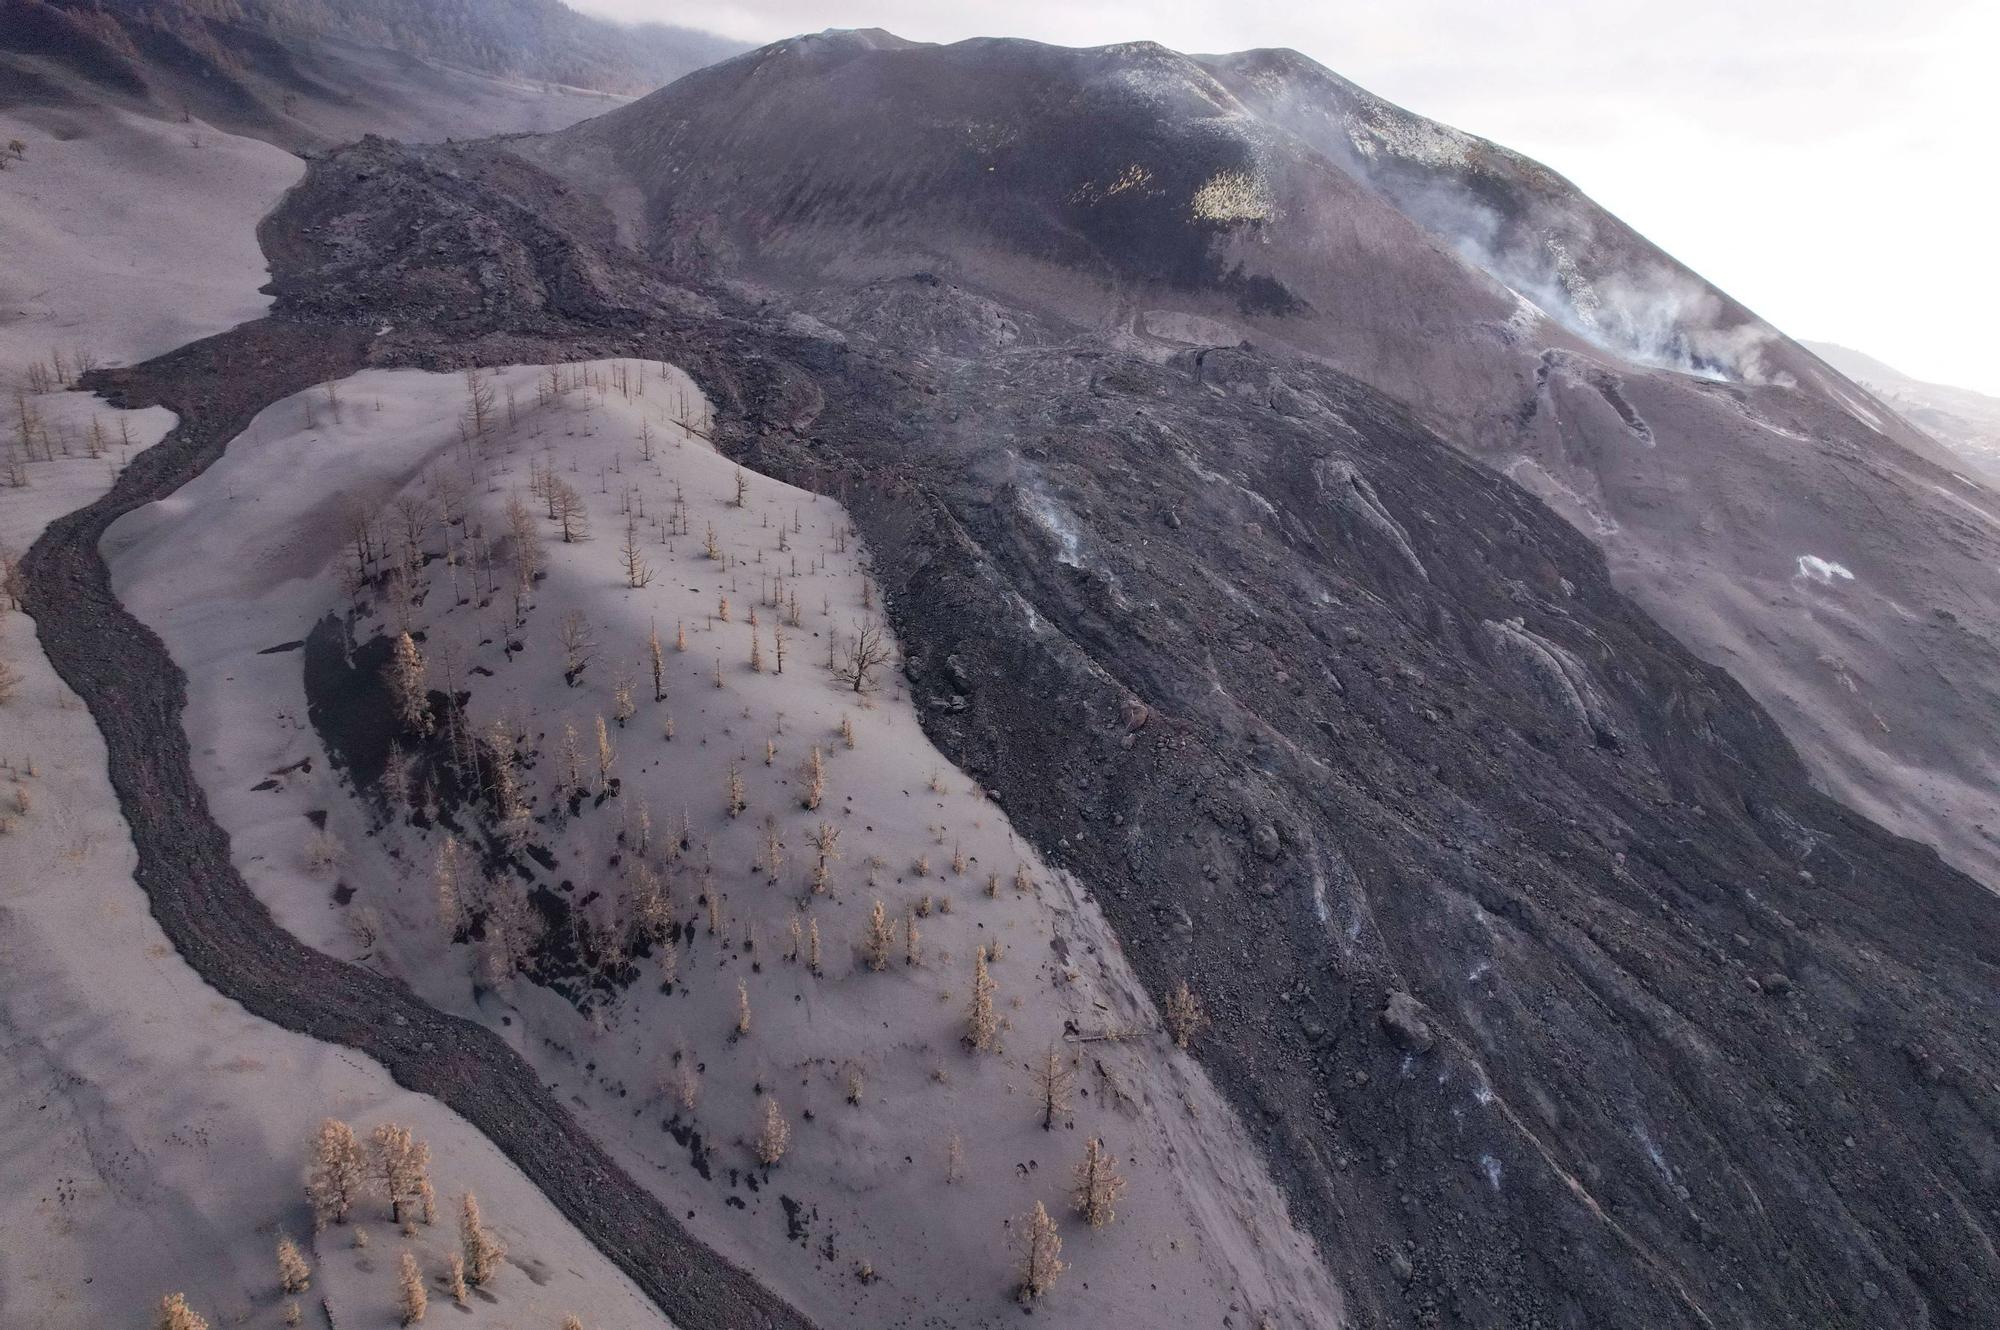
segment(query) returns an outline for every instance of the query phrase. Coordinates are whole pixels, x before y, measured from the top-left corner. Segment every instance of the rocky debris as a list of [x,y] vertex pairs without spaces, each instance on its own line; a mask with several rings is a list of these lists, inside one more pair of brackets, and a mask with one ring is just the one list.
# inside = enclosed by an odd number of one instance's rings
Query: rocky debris
[[1585,738],[1609,745],[1616,742],[1603,702],[1586,666],[1572,653],[1527,629],[1520,619],[1502,622],[1486,621],[1480,626],[1497,652],[1519,670],[1524,679],[1555,708],[1571,720],[1575,729]]
[[1411,1052],[1427,1053],[1435,1046],[1436,1036],[1428,1019],[1424,1006],[1408,993],[1393,990],[1387,997],[1379,1018],[1383,1028],[1398,1045]]
[[1384,506],[1369,481],[1348,461],[1324,459],[1314,465],[1313,478],[1327,501],[1347,519],[1351,531],[1362,537],[1371,537],[1385,545],[1407,569],[1421,579],[1428,580],[1429,574],[1411,543],[1408,532]]
[[971,694],[974,690],[970,675],[964,662],[956,653],[946,655],[944,672],[947,679],[959,694]]

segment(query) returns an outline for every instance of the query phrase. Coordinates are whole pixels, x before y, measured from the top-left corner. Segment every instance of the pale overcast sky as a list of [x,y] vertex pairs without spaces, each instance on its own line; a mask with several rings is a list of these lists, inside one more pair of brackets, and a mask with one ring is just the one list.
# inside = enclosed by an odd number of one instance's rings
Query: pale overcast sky
[[1666,249],[1793,336],[1846,343],[1915,376],[2000,393],[2000,248],[1995,242],[2000,142],[2000,7],[1994,0],[1687,0],[1639,5],[1619,0],[1431,0],[1362,4],[1230,0],[1091,3],[1087,0],[972,0],[950,5],[918,0],[570,0],[596,13],[685,24],[756,42],[827,27],[881,26],[911,39],[942,41],[993,34],[1084,46],[1146,37],[1188,52],[1291,46],[1390,100],[1529,154],[1557,170]]

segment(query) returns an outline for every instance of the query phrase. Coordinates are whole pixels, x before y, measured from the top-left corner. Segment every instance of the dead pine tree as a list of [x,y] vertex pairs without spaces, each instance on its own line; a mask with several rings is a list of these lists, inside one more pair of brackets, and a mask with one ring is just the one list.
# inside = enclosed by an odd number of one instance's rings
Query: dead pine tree
[[563,652],[564,676],[567,684],[573,688],[595,656],[598,646],[593,630],[586,616],[580,610],[571,610],[565,613],[559,627],[559,641]]
[[462,1200],[460,1223],[460,1241],[468,1280],[475,1286],[484,1285],[493,1277],[505,1255],[505,1248],[484,1225],[480,1209],[473,1193],[467,1192]]
[[295,1294],[307,1291],[310,1286],[310,1269],[299,1247],[289,1235],[280,1236],[276,1249],[276,1256],[281,1292],[288,1294]]
[[768,1168],[778,1164],[788,1150],[791,1130],[775,1098],[766,1095],[761,1123],[756,1138],[754,1148],[758,1161]]
[[584,768],[579,736],[573,724],[565,718],[561,737],[558,742],[556,775],[558,796],[564,801],[584,793]]
[[440,846],[434,861],[433,877],[437,900],[437,911],[440,924],[448,936],[455,936],[465,919],[465,866],[460,844],[456,837],[448,834]]
[[885,627],[871,616],[857,623],[852,637],[844,640],[832,653],[832,671],[836,679],[846,684],[858,695],[873,688],[876,675],[893,658],[893,649]]
[[496,402],[492,383],[475,368],[466,370],[464,374],[467,402],[462,421],[465,434],[474,444],[484,444],[493,429]]
[[605,718],[600,714],[595,719],[598,781],[597,788],[600,795],[609,794],[615,779],[615,752],[608,734]]
[[516,770],[516,750],[514,741],[503,722],[497,719],[486,737],[482,740],[488,789],[495,815],[504,825],[503,830],[510,838],[523,830],[528,812],[521,799]]
[[344,1224],[364,1192],[367,1175],[361,1149],[351,1128],[340,1120],[330,1118],[323,1120],[316,1134],[307,1185],[308,1197],[318,1229],[330,1224]]
[[775,882],[783,862],[783,843],[775,817],[768,815],[765,820],[762,841],[762,854],[763,864],[771,879]]
[[627,516],[620,558],[628,589],[638,589],[647,586],[653,578],[653,573],[643,552],[635,519]]
[[1024,1303],[1041,1299],[1049,1293],[1066,1267],[1060,1256],[1062,1245],[1056,1224],[1038,1199],[1033,1209],[1019,1224],[1019,1283],[1016,1293]]
[[1169,996],[1164,1014],[1167,1031],[1177,1047],[1187,1050],[1208,1026],[1209,1021],[1202,1003],[1183,977]]
[[809,840],[815,851],[816,859],[811,882],[812,894],[823,895],[831,891],[832,883],[831,864],[840,857],[838,847],[840,829],[832,823],[821,820],[809,835]]
[[667,1083],[680,1115],[692,1116],[699,1101],[701,1084],[699,1075],[695,1068],[692,1055],[683,1050],[675,1054],[675,1068]]
[[816,744],[811,747],[804,773],[805,781],[801,796],[802,807],[809,811],[817,811],[823,799],[825,790],[825,768],[821,748]]
[[587,504],[578,491],[566,481],[557,478],[552,481],[552,494],[551,507],[564,543],[576,543],[589,538],[590,530]]
[[1087,1142],[1085,1156],[1076,1169],[1072,1201],[1075,1210],[1091,1228],[1105,1228],[1115,1217],[1114,1204],[1126,1185],[1125,1180],[1116,1172],[1113,1160],[1100,1138],[1093,1137]]
[[993,1048],[998,1029],[998,1019],[994,1007],[995,985],[989,974],[987,951],[983,944],[975,952],[975,970],[971,1000],[964,1037],[966,1043],[973,1051],[984,1051]]
[[878,899],[873,903],[864,945],[864,956],[869,969],[876,972],[887,970],[894,944],[894,931],[888,920],[884,903]]
[[655,703],[665,699],[664,678],[664,658],[656,621],[654,621],[649,634],[648,647],[650,668]]
[[429,734],[432,727],[425,662],[410,633],[406,631],[398,634],[393,644],[390,657],[385,666],[385,680],[397,723],[406,733]]
[[163,1296],[155,1321],[156,1330],[209,1330],[209,1322],[191,1309],[187,1303],[184,1294],[176,1292]]
[[407,1327],[423,1320],[427,1311],[428,1297],[419,1267],[413,1254],[407,1251],[400,1255],[398,1277],[398,1305],[400,1324]]
[[370,1137],[375,1177],[391,1207],[392,1221],[401,1226],[405,1220],[405,1207],[419,1200],[429,1170],[430,1150],[428,1145],[415,1139],[409,1129],[399,1124],[385,1122],[375,1128]]
[[1041,1125],[1044,1131],[1051,1130],[1058,1116],[1067,1114],[1071,1105],[1072,1070],[1055,1044],[1051,1043],[1046,1049],[1044,1057],[1036,1062],[1032,1074],[1038,1089],[1038,1097],[1042,1110]]

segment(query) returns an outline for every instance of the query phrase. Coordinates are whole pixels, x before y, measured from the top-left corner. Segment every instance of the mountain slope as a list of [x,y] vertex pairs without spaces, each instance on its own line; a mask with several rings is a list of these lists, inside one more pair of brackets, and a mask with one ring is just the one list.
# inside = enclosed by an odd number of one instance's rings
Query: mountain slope
[[1145,43],[1078,51],[1009,40],[922,46],[879,32],[830,33],[784,42],[708,68],[656,94],[519,151],[616,203],[627,235],[679,273],[761,283],[846,324],[866,283],[926,271],[1073,331],[1160,356],[1182,346],[1255,344],[1313,358],[1355,375],[1550,503],[1604,548],[1618,582],[1707,659],[1727,665],[1781,720],[1823,787],[1999,886],[2000,620],[2000,501],[1944,448],[1530,160],[1387,105],[1292,51],[1191,58]]
[[1833,368],[1869,390],[1903,416],[1968,461],[2000,473],[2000,400],[1971,390],[1915,379],[1872,357],[1834,343],[1806,342],[1806,346]]
[[[273,271],[274,317],[91,383],[126,399],[173,402],[188,424],[124,474],[115,503],[178,491],[267,403],[346,370],[637,358],[686,366],[714,407],[713,440],[731,461],[841,499],[904,653],[897,682],[941,753],[984,788],[1041,856],[1087,888],[1156,1006],[1187,981],[1216,1023],[1194,1043],[1363,1325],[1982,1327],[2000,1322],[2000,901],[1980,884],[1815,788],[1846,743],[1892,816],[1914,818],[1928,773],[1897,770],[1884,731],[1929,766],[1982,745],[1989,563],[1976,488],[1950,489],[1938,450],[1715,292],[1646,345],[1602,301],[1631,265],[1666,261],[1507,154],[1429,132],[1258,54],[1195,61],[1149,45],[1070,53],[1013,42],[922,48],[879,34],[833,34],[770,47],[559,137],[417,147],[370,139],[323,155],[260,232]],[[533,1071],[391,982],[295,945],[239,875],[246,866],[194,782],[179,670],[109,592],[97,510],[66,518],[24,564],[36,627],[105,730],[153,905],[203,974],[301,1029],[375,1049],[422,1086],[459,1099],[665,1307],[722,1325],[783,1321],[767,1270],[719,1268],[681,1215],[650,1203]],[[1407,174],[1432,191],[1478,188],[1520,237],[1558,229],[1560,291],[1527,296],[1532,254],[1505,268],[1419,209]],[[1405,166],[1367,170],[1276,111],[1288,79]],[[1871,728],[1829,706],[1812,667],[1898,723]],[[1035,1312],[1058,1325],[1126,1320],[1058,1291]],[[712,865],[738,901],[772,899],[737,854]],[[361,866],[369,894],[407,887],[405,869]],[[649,1023],[620,1033],[652,1052],[682,1032]],[[759,1027],[812,1019],[782,1002],[759,1004]],[[558,1004],[556,988],[523,976],[524,1001]],[[1288,1330],[1327,1307],[1269,1307]]]
[[671,356],[716,403],[718,440],[747,464],[843,497],[871,554],[931,736],[1048,856],[1088,885],[1156,998],[1188,978],[1219,1023],[1201,1049],[1338,1275],[1359,1324],[1973,1326],[1996,1315],[1988,1161],[1995,1146],[2000,903],[1973,882],[1817,793],[1775,725],[1720,671],[1699,662],[1616,591],[1590,543],[1507,480],[1467,461],[1378,392],[1320,364],[1245,348],[1144,356],[932,277],[875,281],[814,310],[676,292],[617,247],[589,195],[521,168],[504,145],[422,156],[365,144],[321,165],[302,194],[278,304],[287,316],[392,326],[371,359],[446,367],[484,347]]
[[698,31],[655,24],[629,28],[581,15],[554,0],[426,0],[0,0],[0,105],[118,106],[155,114],[194,115],[223,128],[296,149],[313,148],[375,132],[420,139],[552,131],[740,50],[742,45]]

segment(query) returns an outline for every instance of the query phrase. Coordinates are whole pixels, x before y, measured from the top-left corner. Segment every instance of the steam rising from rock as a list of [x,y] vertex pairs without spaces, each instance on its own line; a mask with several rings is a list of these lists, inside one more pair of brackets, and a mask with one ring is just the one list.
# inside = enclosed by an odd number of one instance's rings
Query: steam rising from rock
[[1448,239],[1461,257],[1530,302],[1570,332],[1606,352],[1634,362],[1718,380],[1789,385],[1790,376],[1769,371],[1762,353],[1778,334],[1754,317],[1731,323],[1724,302],[1713,289],[1684,272],[1653,260],[1623,263],[1602,253],[1590,217],[1572,217],[1526,238],[1456,184],[1431,186],[1420,200],[1402,199],[1403,206],[1419,221]]

